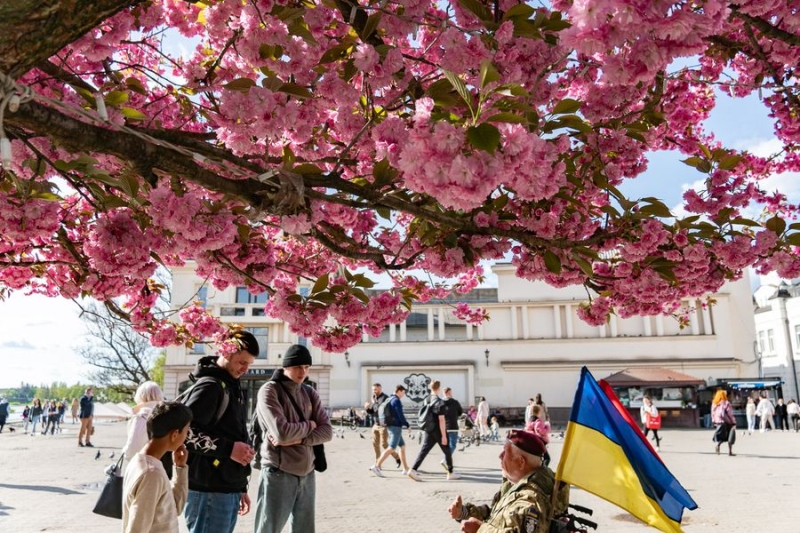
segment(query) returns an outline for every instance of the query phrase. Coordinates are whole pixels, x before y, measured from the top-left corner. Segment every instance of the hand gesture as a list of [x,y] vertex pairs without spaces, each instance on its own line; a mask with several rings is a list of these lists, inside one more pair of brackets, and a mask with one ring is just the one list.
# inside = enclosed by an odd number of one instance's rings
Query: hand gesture
[[450,506],[449,511],[451,517],[456,520],[461,519],[463,506],[462,499],[459,495]]
[[238,513],[238,515],[242,516],[247,514],[250,510],[251,502],[248,493],[242,493],[241,495]]
[[234,445],[231,454],[231,459],[236,462],[244,466],[248,465],[254,457],[255,451],[250,445],[244,442],[238,441],[234,443]]
[[182,467],[186,466],[188,457],[188,453],[187,449],[184,444],[172,452],[173,458],[173,462],[176,467]]
[[468,519],[461,523],[461,533],[476,533],[479,529],[482,523],[479,519],[473,517]]

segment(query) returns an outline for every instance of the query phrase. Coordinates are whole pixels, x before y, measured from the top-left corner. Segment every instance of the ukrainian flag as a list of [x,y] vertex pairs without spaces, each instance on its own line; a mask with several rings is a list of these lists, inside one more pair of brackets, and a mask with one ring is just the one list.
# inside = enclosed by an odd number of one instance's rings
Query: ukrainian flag
[[697,505],[663,463],[644,437],[634,421],[628,416],[623,416],[624,409],[614,394],[605,392],[584,366],[568,424],[556,478],[590,492],[626,510],[644,522],[664,532],[682,532],[680,525],[684,509],[696,509]]

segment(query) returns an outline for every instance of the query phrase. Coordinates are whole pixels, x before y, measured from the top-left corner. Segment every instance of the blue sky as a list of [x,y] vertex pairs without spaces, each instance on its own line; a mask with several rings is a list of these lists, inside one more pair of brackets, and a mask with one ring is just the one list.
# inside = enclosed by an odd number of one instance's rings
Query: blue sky
[[[6,301],[0,301],[0,388],[18,386],[21,381],[36,384],[63,381],[71,384],[79,381],[86,382],[87,366],[73,349],[82,344],[83,325],[78,316],[78,307],[69,300],[24,295],[17,293]],[[714,132],[726,147],[749,150],[762,155],[776,151],[778,147],[772,132],[772,125],[765,109],[756,96],[735,100],[723,95],[707,122],[707,130]],[[656,196],[672,208],[679,205],[685,189],[701,179],[701,174],[679,161],[686,157],[674,152],[652,154],[646,174],[625,184],[621,190],[630,197]],[[763,186],[769,190],[777,189],[787,194],[792,201],[800,202],[800,175],[785,175],[771,178]]]

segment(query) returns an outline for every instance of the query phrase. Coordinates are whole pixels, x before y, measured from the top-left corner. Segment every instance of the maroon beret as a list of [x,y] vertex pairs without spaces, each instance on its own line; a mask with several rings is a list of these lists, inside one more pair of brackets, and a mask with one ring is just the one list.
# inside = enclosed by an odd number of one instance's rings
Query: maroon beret
[[546,453],[546,446],[543,440],[535,434],[531,432],[520,430],[510,430],[507,439],[515,446],[524,452],[541,457]]

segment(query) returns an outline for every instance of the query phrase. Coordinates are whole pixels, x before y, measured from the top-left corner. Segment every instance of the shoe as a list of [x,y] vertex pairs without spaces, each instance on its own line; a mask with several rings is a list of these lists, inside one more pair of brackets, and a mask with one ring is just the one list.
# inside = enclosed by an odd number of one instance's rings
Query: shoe
[[462,477],[459,473],[453,472],[447,474],[447,480],[457,480],[462,478]]
[[447,461],[443,460],[439,462],[441,463],[440,464],[446,473],[449,473],[448,466],[447,468],[446,462]]
[[422,481],[421,478],[416,470],[412,469],[408,471],[407,476],[413,480],[416,481]]
[[400,459],[399,458],[395,458],[397,468],[401,468],[402,464]]
[[94,447],[92,443],[88,442],[85,445],[85,447],[89,447],[93,448]]
[[658,446],[657,445],[655,449],[658,453],[660,451],[660,447]]
[[719,455],[720,453],[720,447],[718,444],[715,448],[716,454]]
[[408,476],[410,471],[410,470],[403,469],[402,471],[402,475],[404,476]]
[[378,477],[384,477],[384,476],[380,468],[375,465],[374,465],[369,468],[370,471]]
[[84,447],[84,444],[80,442],[78,443],[79,447]]

